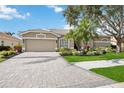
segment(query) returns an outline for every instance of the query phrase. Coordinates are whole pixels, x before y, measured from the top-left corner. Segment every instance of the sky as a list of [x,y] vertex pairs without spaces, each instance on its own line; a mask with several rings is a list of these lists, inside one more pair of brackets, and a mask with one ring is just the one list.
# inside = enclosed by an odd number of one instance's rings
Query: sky
[[52,28],[67,29],[70,27],[67,24],[67,23],[62,13],[62,11],[67,7],[65,6],[59,6],[51,5],[47,6],[43,5],[12,5],[8,6],[0,6],[0,31],[5,32],[14,32],[16,35],[20,32],[18,31],[23,31],[31,29],[41,29],[39,28],[47,29]]

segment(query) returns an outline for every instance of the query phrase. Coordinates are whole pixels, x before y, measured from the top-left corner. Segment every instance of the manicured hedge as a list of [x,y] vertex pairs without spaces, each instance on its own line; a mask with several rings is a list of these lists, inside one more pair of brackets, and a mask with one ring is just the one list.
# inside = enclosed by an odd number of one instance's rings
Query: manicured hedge
[[0,56],[1,58],[13,55],[17,54],[16,53],[16,52],[11,50],[9,51],[2,51],[0,52]]
[[77,56],[92,56],[103,55],[110,52],[113,52],[113,49],[110,47],[100,47],[96,48],[92,49],[93,48],[88,49],[84,49],[80,51],[74,50],[76,49],[63,48],[59,48],[57,51],[61,52],[60,53],[60,55],[65,56],[72,56],[70,55]]
[[11,49],[11,47],[9,46],[0,46],[0,51],[4,51],[3,50],[7,51]]

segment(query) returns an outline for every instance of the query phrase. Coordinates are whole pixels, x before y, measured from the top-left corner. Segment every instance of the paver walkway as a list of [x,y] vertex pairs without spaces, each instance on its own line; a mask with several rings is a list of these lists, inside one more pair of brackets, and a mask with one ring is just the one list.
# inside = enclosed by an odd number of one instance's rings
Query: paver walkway
[[112,80],[96,74],[84,69],[78,68],[77,66],[71,65],[64,60],[58,53],[54,52],[25,52],[27,53],[23,53],[10,59],[5,61],[5,62],[0,63],[0,87],[19,87],[23,88],[34,87],[95,87],[102,86],[115,83],[116,82]]
[[109,85],[97,87],[98,88],[124,88],[124,82],[120,82],[122,83],[118,83]]
[[71,63],[77,66],[88,70],[89,69],[95,68],[106,67],[115,66],[124,65],[124,59],[112,59],[114,60],[109,60],[95,61],[83,62],[79,62]]

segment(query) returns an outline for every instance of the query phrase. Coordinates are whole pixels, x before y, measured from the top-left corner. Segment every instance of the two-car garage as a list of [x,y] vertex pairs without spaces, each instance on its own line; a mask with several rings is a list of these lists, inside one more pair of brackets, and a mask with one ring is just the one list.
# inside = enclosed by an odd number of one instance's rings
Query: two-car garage
[[54,52],[57,47],[57,44],[55,39],[26,39],[24,43],[25,43],[25,51],[28,52]]

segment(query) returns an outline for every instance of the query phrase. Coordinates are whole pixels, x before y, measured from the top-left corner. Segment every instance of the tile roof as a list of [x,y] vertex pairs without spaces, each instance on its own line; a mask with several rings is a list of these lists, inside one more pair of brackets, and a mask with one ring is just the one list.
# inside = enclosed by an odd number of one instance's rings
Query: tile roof
[[65,29],[48,29],[51,31],[55,33],[60,35],[64,35],[68,33],[69,30]]
[[3,32],[0,32],[0,39],[2,39],[14,41],[19,41],[21,40],[13,36],[11,36]]

